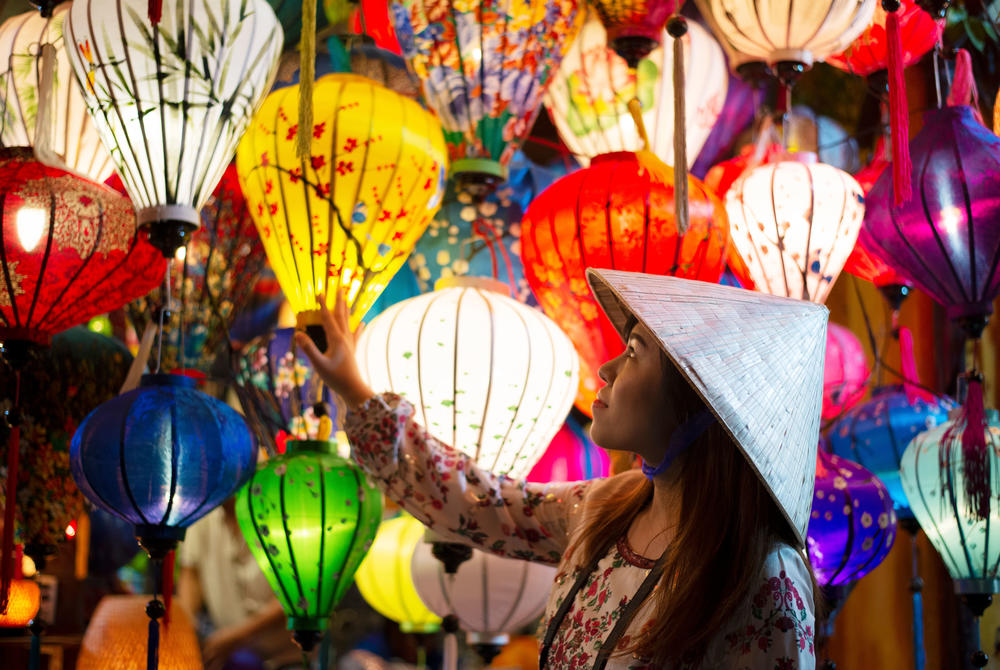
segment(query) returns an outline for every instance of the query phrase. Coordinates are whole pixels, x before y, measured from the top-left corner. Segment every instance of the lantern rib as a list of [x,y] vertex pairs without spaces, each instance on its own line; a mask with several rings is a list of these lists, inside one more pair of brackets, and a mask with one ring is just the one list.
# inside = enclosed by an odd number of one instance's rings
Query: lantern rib
[[[759,0],[754,0],[755,9],[754,12],[757,26],[759,30],[759,35],[766,44],[765,50],[772,51],[778,48],[772,41],[763,23],[761,15],[761,10],[759,6]],[[754,47],[761,50],[761,44],[740,28],[734,16],[728,11],[726,11],[726,16],[736,33],[744,37]],[[736,51],[741,52],[741,49],[736,48]]]
[[[482,413],[483,418],[479,430],[474,460],[478,461],[482,452],[482,445],[493,388],[494,381],[493,376],[494,364],[496,356],[496,339],[495,316],[492,304],[476,290],[476,295],[484,301],[489,315],[490,332],[489,337],[489,355],[488,368],[489,372],[487,382]],[[455,349],[456,359],[456,375],[457,373],[457,355],[458,345],[457,333],[461,303],[469,289],[462,289],[456,311],[456,345]],[[494,468],[500,453],[499,449],[494,460]]]
[[[453,586],[457,575],[453,574],[446,574],[440,566],[435,566],[440,590],[448,610],[458,619],[458,612],[450,597],[450,591],[445,584],[446,578]],[[469,627],[467,622],[460,618],[460,623],[464,629]]]
[[[427,403],[424,397],[424,387],[422,373],[422,359],[424,328],[425,323],[435,303],[440,296],[432,294],[431,298],[428,302],[427,306],[421,316],[417,331],[416,349],[417,369],[417,380],[419,400],[422,416],[422,425],[430,431],[431,427],[428,423],[426,411]],[[452,447],[458,447],[454,444],[455,434],[453,429]]]
[[[388,325],[387,331],[389,335],[385,339],[385,356],[384,361],[388,362],[391,359],[390,354],[391,334],[394,330],[397,320],[403,314],[403,309],[399,308],[392,311],[391,319]],[[392,365],[385,364],[385,368],[390,390],[396,388],[392,378]],[[366,355],[359,358],[364,362],[366,376],[366,380],[372,378],[368,362],[373,358]],[[417,348],[419,353],[419,342]]]
[[956,435],[952,435],[953,430],[948,430],[943,437],[947,456],[945,460],[945,470],[947,474],[945,492],[946,490],[959,535],[959,539],[970,574],[976,574],[968,548],[961,518],[958,513],[958,503],[955,491],[955,483],[953,479],[952,460],[955,456],[954,449],[955,438],[959,435],[958,431],[954,431]]
[[[172,525],[185,526],[193,520],[197,520],[201,515],[199,513],[209,502],[218,489],[223,473],[220,469],[216,475],[216,480],[211,487],[206,485],[203,500],[180,520]],[[178,447],[175,440],[173,445],[174,455],[172,466],[172,487],[176,486],[177,475]],[[209,417],[215,428],[214,435],[225,435],[225,428],[219,424],[218,418],[213,411]],[[177,425],[177,418],[175,414],[176,406],[171,406],[172,425]],[[225,451],[226,445],[218,443],[219,451]]]
[[[294,246],[294,237],[288,215],[281,217],[284,222],[278,222],[276,214],[271,212],[270,207],[264,207],[263,211],[267,213],[272,228],[276,231],[280,228],[276,223],[283,223],[288,245],[273,244],[281,253],[281,259],[285,271],[294,270],[296,279],[295,286],[298,291],[302,284],[302,276]],[[269,132],[273,140],[270,148],[276,158],[280,154],[280,138],[276,127]],[[281,205],[287,213],[288,199],[285,189],[285,180],[277,179]],[[267,191],[263,187],[267,181],[265,166],[257,165],[251,170],[250,174],[260,171],[258,178],[262,191]],[[280,110],[285,102],[290,96],[290,88],[285,90],[282,102],[278,104]],[[305,194],[310,186],[302,179],[301,188]],[[268,259],[273,265],[275,261],[272,254],[268,254]],[[298,299],[306,303],[307,297],[299,295]],[[308,203],[308,195],[303,196]],[[279,276],[285,272],[280,272]]]
[[[26,319],[25,325],[31,325],[39,296],[43,286],[55,236],[55,195],[48,178],[44,176],[42,179],[49,191],[48,233],[44,252],[38,274],[38,279]],[[66,288],[73,283],[93,256],[96,244],[88,257],[67,284]],[[12,294],[12,303],[14,302]]]
[[[615,260],[614,238],[612,233],[611,198],[615,190],[614,183],[614,171],[609,169],[608,172],[608,184],[604,191],[607,195],[604,202],[604,217],[610,260],[610,267],[613,269],[617,267]],[[583,240],[580,236],[581,258],[584,260],[583,267],[587,267],[583,250]]]
[[[6,106],[13,96],[16,103],[18,112],[18,118],[27,120],[26,111],[22,105],[21,96],[16,94],[16,86],[13,82],[13,73],[15,69],[13,61],[15,55],[12,51],[8,60],[8,69],[7,73],[11,78],[11,87],[14,88],[13,95],[6,95],[3,102],[4,112],[2,115],[2,126],[5,131],[7,126],[7,121],[10,117],[6,112]],[[12,38],[12,42],[16,44],[17,40],[25,26],[31,13],[23,15],[26,18],[20,22]],[[25,131],[25,135],[29,135],[29,130],[26,126]],[[35,141],[28,144],[34,145]],[[49,21],[45,21],[47,26]],[[37,128],[31,130],[37,131]]]
[[[361,535],[362,513],[363,501],[359,499],[355,508],[355,521],[353,525],[352,536],[340,571],[333,587],[333,594],[335,598],[347,573],[347,562],[353,553],[356,545]],[[354,492],[361,492],[362,484],[357,467],[348,468],[354,478]],[[325,505],[321,517],[323,532],[325,534]],[[321,543],[320,560],[320,566],[323,562],[323,546]],[[321,499],[325,501],[325,493],[321,493]],[[320,586],[322,583],[322,571],[320,571]],[[318,588],[316,593],[321,594],[323,589]]]
[[[498,625],[495,630],[505,632],[517,612],[517,605],[519,605],[526,589],[529,565],[525,560],[521,566],[521,576],[516,597],[512,599],[513,605]],[[486,570],[486,565],[484,560],[484,574]],[[484,597],[484,608],[486,599]]]
[[278,566],[274,561],[271,554],[263,544],[261,530],[254,512],[253,497],[252,493],[254,484],[260,471],[255,471],[247,485],[247,504],[248,516],[252,523],[256,537],[261,546],[271,568],[272,573],[284,599],[290,609],[297,605],[290,597],[284,583]]
[[[785,266],[785,253],[784,236],[781,230],[778,218],[777,206],[774,194],[777,170],[780,164],[769,169],[772,217],[774,223],[776,239],[775,240],[782,271],[782,277],[785,287],[784,295],[791,298],[791,287],[789,286],[787,270]],[[769,278],[768,281],[768,293],[772,293]],[[766,278],[768,273],[762,273]]]
[[291,566],[293,578],[299,592],[300,600],[295,602],[293,606],[298,607],[299,602],[307,602],[306,611],[308,615],[308,600],[300,578],[291,538],[291,530],[288,525],[289,518],[286,507],[285,490],[286,480],[286,476],[279,476],[279,495],[281,514],[282,529],[289,555],[289,561]]
[[846,517],[847,539],[844,544],[840,562],[827,581],[829,583],[833,582],[846,568],[850,558],[854,550],[855,535],[854,522],[854,510],[852,505],[850,496],[845,488],[842,494],[844,505],[850,510]]
[[[461,309],[462,302],[468,289],[463,289],[459,294],[455,309],[454,344],[452,352],[452,384],[451,388],[452,402],[451,408],[452,416],[451,426],[452,434],[450,445],[457,448],[462,448],[457,443],[457,395],[458,379],[460,339]],[[478,459],[485,421],[485,410],[480,427],[479,438],[476,443],[476,452],[475,457]],[[487,407],[488,405],[488,394],[487,392]]]
[[[180,164],[184,162],[184,153],[187,146],[186,139],[188,124],[189,97],[192,67],[191,58],[186,58],[184,62],[184,82],[181,109],[183,118],[180,142],[180,156],[178,156],[178,167],[175,184],[175,193],[180,193],[180,182],[184,171],[180,169]],[[202,165],[207,167],[212,162],[207,160],[200,160],[203,147],[207,144],[206,137],[208,130],[208,124],[202,124],[200,141],[196,144],[193,165]],[[197,185],[199,180],[204,181],[198,170],[192,168],[188,188],[196,204],[201,201],[201,195]],[[187,45],[194,38],[193,11],[188,11],[185,32],[180,35],[187,38]],[[222,41],[218,46],[216,53],[216,69],[225,50],[225,31],[221,31]],[[177,10],[178,20],[182,13],[181,4],[177,4]],[[161,114],[161,123],[165,123],[164,115]],[[211,11],[206,3],[206,10]],[[166,147],[163,155],[166,157]],[[213,144],[218,147],[219,142]],[[167,140],[164,136],[164,145]],[[164,78],[160,77],[161,83]],[[157,35],[159,31],[157,26]]]
[[[523,405],[528,386],[528,376],[530,375],[532,359],[532,340],[529,327],[523,315],[517,310],[511,310],[520,321],[525,331],[525,341],[527,349],[527,360],[525,364],[525,378],[517,404],[503,438],[497,449],[490,471],[495,472],[510,436],[511,432],[517,424],[517,417]],[[533,431],[533,427],[523,440],[504,471],[506,472],[513,468],[525,447],[529,442],[528,438]],[[491,324],[493,315],[492,306],[488,300],[491,317]],[[551,389],[551,375],[549,375],[549,389]],[[544,400],[541,407],[545,407]]]
[[[316,274],[316,263],[312,255],[312,251],[315,247],[313,218],[311,198],[305,196],[304,200],[307,225],[304,227],[308,230],[307,265],[311,278],[309,290],[315,294],[311,298],[318,300],[317,290],[319,286]],[[299,160],[300,171],[303,175],[303,189],[309,189],[308,182],[305,178],[306,171],[311,168],[311,161],[307,162],[306,157],[302,156]],[[314,169],[313,172],[317,188],[320,182],[318,171]],[[298,256],[294,241],[291,245],[293,256]],[[303,128],[299,128],[298,133],[303,132]],[[287,208],[285,218],[288,219]],[[327,252],[329,261],[329,249]]]
[[[357,257],[358,270],[365,276],[368,272],[362,243],[358,241],[361,235],[355,236],[353,220],[349,226],[344,225],[340,212],[336,209],[332,196],[329,196],[330,204],[335,210],[338,222],[344,230],[346,237],[345,245],[353,240]],[[377,200],[377,210],[370,215],[365,223],[364,235],[369,235],[374,225],[384,210],[384,201]],[[364,147],[360,170],[361,174],[366,174],[371,151],[371,140],[360,143]],[[375,116],[371,115],[369,119],[368,138],[375,136]],[[364,180],[359,180],[355,190],[353,201],[358,202],[361,196],[361,188]],[[354,300],[363,293],[359,290]],[[342,273],[338,278],[338,283],[342,277]],[[373,90],[369,84],[369,91]],[[345,88],[341,85],[341,91]]]
[[[808,210],[809,214],[808,227],[804,248],[802,252],[803,256],[801,267],[795,267],[800,271],[802,284],[802,300],[811,300],[819,297],[822,292],[818,285],[815,296],[810,294],[808,282],[808,272],[810,260],[812,235],[817,215],[815,210],[816,196],[816,183],[811,170],[807,167],[803,166],[809,185],[809,203]],[[784,252],[784,244],[782,244],[782,252]],[[793,297],[789,293],[787,297]]]
[[[125,492],[134,512],[136,512],[144,524],[149,524],[150,522],[137,502],[133,494],[129,480],[127,471],[125,454],[126,448],[126,431],[130,424],[128,420],[131,415],[131,410],[139,394],[133,394],[128,400],[128,404],[120,414],[127,419],[122,421],[119,436],[119,469],[122,484],[121,488]],[[108,509],[117,509],[116,505],[110,505]],[[99,497],[103,500],[104,498],[99,492],[95,491]]]
[[980,297],[977,287],[976,253],[975,242],[975,221],[972,210],[969,190],[969,186],[956,141],[949,145],[953,155],[960,184],[964,207],[966,212],[968,229],[967,234],[969,257],[969,268],[968,276],[970,284],[971,301],[978,301]]
[[[6,284],[6,296],[10,304],[12,310],[15,323],[20,324],[20,318],[18,311],[15,286],[11,276],[11,268],[7,258],[7,241],[5,238],[4,226],[0,225],[0,259]],[[0,212],[5,211],[7,206],[8,192],[5,190],[0,190]],[[3,310],[0,310],[0,317],[3,318],[5,325],[10,326],[11,324]]]
[[[324,572],[322,568],[325,562],[326,518],[326,496],[325,485],[326,479],[322,459],[321,457],[316,464],[316,471],[320,489],[319,500],[320,523],[319,528],[319,550],[317,558],[317,573],[316,596],[315,604],[317,615],[322,611],[323,595],[323,576]],[[359,502],[354,527],[354,535],[356,538],[358,525],[360,521],[360,504]],[[336,589],[339,579],[334,579],[333,594],[336,594]],[[354,538],[352,538],[351,546],[345,556],[345,561],[350,554],[350,550],[353,546]],[[356,481],[355,491],[358,490]],[[340,570],[344,569],[343,563]]]
[[488,594],[490,594],[489,585],[489,577],[486,562],[481,556],[479,562],[481,570],[482,597],[481,599],[483,623],[483,627],[486,632],[493,632],[490,626],[489,615],[490,611]]
[[[160,142],[163,159],[163,185],[166,199],[168,203],[176,202],[181,170],[177,169],[174,179],[178,180],[173,186],[173,193],[171,197],[171,180],[167,140],[166,115],[161,113],[159,117],[160,124]],[[166,76],[162,69],[161,44],[160,46],[161,34],[159,24],[153,24],[151,34],[145,26],[141,27],[143,34],[152,38],[153,55],[155,63],[155,73],[159,98],[158,105],[161,109],[166,106],[167,101],[164,92],[164,84]],[[138,83],[137,81],[134,90],[136,94],[136,104],[137,110],[141,103],[138,97]],[[185,133],[182,129],[181,144],[182,153]],[[140,119],[145,117],[139,109]],[[123,26],[121,36],[126,34]],[[156,173],[150,171],[151,175]]]
[[[831,238],[835,241],[841,236],[842,227],[845,225],[845,218],[848,206],[850,189],[846,173],[836,172],[837,175],[840,180],[842,188],[840,189],[842,194],[841,204],[841,208],[837,218],[837,234]],[[824,303],[832,287],[833,281],[827,283],[824,291],[824,278],[828,276],[826,271],[832,258],[832,254],[827,254],[826,258],[820,269],[819,278],[819,283],[817,287],[817,296],[822,294]]]
[[[177,409],[176,403],[172,403],[169,408],[170,418],[171,448],[169,493],[166,507],[158,524],[168,524],[177,492],[178,472],[178,459],[179,451],[177,431],[174,429],[178,422]],[[206,499],[210,492],[206,491]]]

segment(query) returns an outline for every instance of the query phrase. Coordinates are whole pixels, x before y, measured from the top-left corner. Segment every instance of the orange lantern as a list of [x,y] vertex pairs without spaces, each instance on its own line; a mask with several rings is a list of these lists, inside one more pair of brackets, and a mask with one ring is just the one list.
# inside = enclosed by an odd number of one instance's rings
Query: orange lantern
[[27,626],[38,612],[40,605],[40,590],[37,584],[29,579],[14,579],[11,583],[8,605],[6,612],[0,614],[0,628],[19,628]]
[[680,230],[675,216],[673,170],[649,152],[618,152],[596,157],[588,167],[561,178],[538,196],[529,207],[522,222],[522,256],[527,280],[544,311],[569,335],[581,358],[580,386],[575,405],[588,414],[600,383],[596,372],[602,363],[621,352],[621,340],[592,297],[584,274],[587,267],[633,271],[718,282],[724,269],[729,223],[722,202],[696,178],[688,176],[689,218],[687,230]]

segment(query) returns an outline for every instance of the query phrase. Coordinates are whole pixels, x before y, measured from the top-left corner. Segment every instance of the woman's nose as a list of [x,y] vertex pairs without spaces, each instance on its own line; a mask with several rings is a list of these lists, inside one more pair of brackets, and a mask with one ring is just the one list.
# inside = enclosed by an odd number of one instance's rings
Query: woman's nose
[[618,356],[607,361],[599,367],[598,374],[599,378],[606,384],[610,384],[614,375],[614,368],[618,359]]

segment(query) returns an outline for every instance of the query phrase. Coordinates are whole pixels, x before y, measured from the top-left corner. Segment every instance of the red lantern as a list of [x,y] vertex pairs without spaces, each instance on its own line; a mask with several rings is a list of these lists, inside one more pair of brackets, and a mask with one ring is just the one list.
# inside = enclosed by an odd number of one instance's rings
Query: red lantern
[[586,267],[644,272],[717,282],[722,275],[728,238],[728,222],[722,202],[696,178],[688,176],[690,218],[688,229],[680,235],[675,221],[673,171],[649,152],[617,152],[594,158],[589,167],[570,174],[553,183],[531,203],[522,222],[522,257],[528,282],[543,309],[569,335],[581,357],[580,388],[575,404],[587,414],[601,384],[596,373],[602,363],[621,352],[621,339],[591,295],[585,276]]
[[[827,57],[825,62],[841,70],[862,76],[867,76],[881,70],[887,70],[889,66],[889,41],[887,31],[888,14],[879,3],[876,7],[873,20],[869,27],[848,46],[842,53]],[[932,49],[940,37],[944,28],[944,19],[936,19],[919,7],[914,0],[902,0],[900,7],[896,12],[901,40],[902,67],[907,67],[919,61],[922,56]]]

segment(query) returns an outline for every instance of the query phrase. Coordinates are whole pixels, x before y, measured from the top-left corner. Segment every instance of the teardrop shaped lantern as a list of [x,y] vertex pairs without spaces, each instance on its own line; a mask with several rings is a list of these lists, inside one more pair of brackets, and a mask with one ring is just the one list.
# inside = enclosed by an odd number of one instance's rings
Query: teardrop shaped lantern
[[673,171],[649,152],[620,152],[597,157],[589,167],[563,177],[540,194],[528,208],[522,223],[521,240],[522,257],[528,282],[544,311],[568,334],[581,358],[581,383],[576,407],[589,414],[600,383],[596,373],[601,364],[621,352],[621,339],[592,296],[584,274],[587,267],[643,272],[716,282],[722,275],[728,238],[728,224],[724,208],[718,198],[693,177],[688,178],[690,221],[686,231],[679,231],[675,213]]
[[148,0],[80,0],[72,4],[65,26],[67,53],[101,137],[138,212],[139,224],[149,228],[152,243],[170,258],[200,224],[199,212],[215,188],[254,112],[269,89],[282,45],[282,31],[272,10],[265,0],[218,3],[214,0],[163,0],[161,21],[152,25],[147,16]]
[[855,244],[865,211],[861,188],[850,175],[834,167],[816,162],[814,155],[799,155],[799,160],[787,160],[755,168],[742,176],[728,191],[725,198],[733,243],[758,290],[775,295],[807,300],[823,304]]
[[372,608],[387,618],[398,623],[403,633],[433,633],[440,629],[441,619],[426,606],[417,593],[412,576],[411,565],[415,549],[424,537],[425,529],[419,521],[405,513],[383,522],[368,553],[355,575],[355,582],[361,594]]
[[[880,2],[876,7],[871,22],[844,51],[825,57],[824,62],[841,70],[862,76],[867,76],[889,68],[889,38],[887,32],[888,14]],[[900,0],[899,7],[895,12],[899,26],[901,42],[902,67],[908,67],[916,63],[933,48],[942,35],[945,23],[943,19],[934,18],[913,0]]]
[[236,518],[256,560],[282,605],[295,641],[306,651],[311,650],[327,628],[329,616],[352,582],[354,574],[375,537],[382,513],[381,495],[356,465],[336,455],[337,442],[326,440],[288,441],[286,453],[261,465],[237,495]]
[[465,277],[439,282],[439,290],[396,303],[370,322],[359,338],[357,352],[361,372],[371,387],[387,389],[406,397],[415,405],[419,422],[447,443],[473,457],[480,466],[492,472],[522,479],[542,454],[568,414],[577,386],[577,357],[569,340],[546,315],[507,296],[504,284],[483,278]]
[[870,374],[864,350],[860,341],[849,329],[836,323],[828,323],[824,371],[824,386],[822,418],[826,420],[837,418],[854,405],[864,396]]
[[911,143],[913,199],[901,205],[894,206],[891,176],[885,172],[874,185],[868,200],[867,226],[876,251],[894,269],[910,278],[915,285],[945,307],[948,317],[961,323],[972,338],[980,336],[993,310],[992,303],[1000,291],[1000,274],[997,269],[1000,252],[1000,229],[992,223],[1000,216],[1000,201],[995,197],[1000,185],[1000,139],[978,122],[971,107],[960,105],[925,112],[924,126]]
[[864,467],[819,448],[817,458],[815,491],[808,528],[807,542],[810,560],[819,582],[822,586],[838,586],[863,577],[879,565],[889,553],[896,536],[896,517],[891,499],[883,483]]
[[153,558],[161,558],[184,538],[186,528],[228,498],[252,475],[256,459],[255,441],[241,415],[224,403],[195,389],[195,379],[174,375],[144,375],[140,386],[105,403],[88,415],[73,436],[70,455],[74,480],[91,503],[134,524],[139,542]]
[[[657,47],[633,69],[610,48],[607,33],[596,14],[592,14],[564,58],[557,73],[545,93],[545,104],[563,141],[577,160],[586,167],[594,156],[614,151],[634,151],[644,147],[627,103],[632,98],[638,99],[642,107],[642,116],[652,152],[669,165],[673,165],[674,113],[673,50],[668,47]],[[685,98],[687,162],[689,168],[694,164],[724,105],[728,83],[728,72],[723,51],[708,31],[694,22],[688,22],[688,32],[681,38],[684,50],[685,81],[697,83],[687,87]]]
[[[48,19],[35,10],[9,18],[0,28],[0,62],[6,62],[6,74],[0,82],[0,104],[5,112],[0,117],[0,143],[6,147],[31,146],[62,162],[66,167],[99,183],[105,181],[113,172],[113,164],[88,113],[82,92],[74,80],[62,27],[72,4],[65,2],[56,7]],[[36,124],[47,121],[40,116],[43,93],[40,87],[40,77],[45,64],[41,57],[42,45],[53,46],[53,84],[49,97],[47,127],[37,128]]]
[[313,88],[314,126],[311,130],[311,154],[307,162],[297,157],[299,86],[286,87],[269,95],[237,151],[237,171],[271,266],[301,325],[319,324],[319,296],[324,294],[331,309],[338,293],[346,288],[352,328],[356,326],[403,263],[439,207],[444,194],[447,160],[439,121],[413,101],[358,75],[334,74],[317,79]]
[[425,101],[441,121],[451,161],[451,174],[462,187],[483,196],[506,178],[506,164],[531,129],[540,109],[543,93],[583,21],[582,3],[577,0],[499,0],[485,8],[474,2],[442,3],[432,0],[392,0],[391,15],[402,52],[422,84]]

